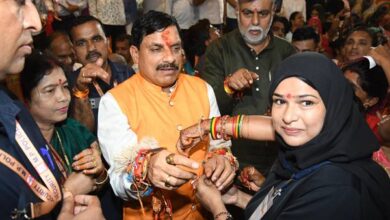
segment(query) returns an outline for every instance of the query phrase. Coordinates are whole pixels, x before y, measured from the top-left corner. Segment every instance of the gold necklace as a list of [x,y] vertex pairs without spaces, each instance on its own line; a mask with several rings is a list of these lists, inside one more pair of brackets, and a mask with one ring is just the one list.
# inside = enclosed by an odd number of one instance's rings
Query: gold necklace
[[69,160],[66,153],[61,139],[59,134],[57,130],[55,129],[56,136],[59,141],[60,146],[62,153],[63,156],[65,160],[66,166],[69,172],[71,171],[71,168]]

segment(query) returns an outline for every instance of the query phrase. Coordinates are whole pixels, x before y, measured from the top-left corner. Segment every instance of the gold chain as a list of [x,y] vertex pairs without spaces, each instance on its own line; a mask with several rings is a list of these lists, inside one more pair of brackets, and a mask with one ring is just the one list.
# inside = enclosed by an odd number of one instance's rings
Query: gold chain
[[67,171],[71,172],[71,166],[68,158],[66,153],[61,139],[59,134],[57,130],[55,128],[55,131],[57,138],[59,141],[60,146],[63,156],[64,157],[67,169],[70,169]]

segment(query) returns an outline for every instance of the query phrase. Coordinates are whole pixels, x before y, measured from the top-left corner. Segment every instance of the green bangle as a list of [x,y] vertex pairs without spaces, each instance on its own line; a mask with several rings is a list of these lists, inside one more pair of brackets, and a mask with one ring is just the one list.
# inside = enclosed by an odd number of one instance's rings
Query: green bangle
[[241,136],[241,129],[244,115],[243,117],[243,115],[239,115],[238,130],[237,135],[239,139]]
[[213,116],[210,122],[210,134],[212,139],[215,139],[213,129],[213,124],[215,120],[215,116],[214,118]]

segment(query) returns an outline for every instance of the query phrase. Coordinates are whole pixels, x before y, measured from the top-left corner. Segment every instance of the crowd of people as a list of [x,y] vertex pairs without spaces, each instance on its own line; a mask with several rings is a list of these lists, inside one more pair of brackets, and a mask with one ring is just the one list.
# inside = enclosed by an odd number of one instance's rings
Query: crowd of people
[[313,1],[277,0],[178,0],[172,1],[136,0],[2,0],[0,4],[0,55],[0,165],[1,219],[251,219],[390,219],[390,2],[378,0],[317,0]]

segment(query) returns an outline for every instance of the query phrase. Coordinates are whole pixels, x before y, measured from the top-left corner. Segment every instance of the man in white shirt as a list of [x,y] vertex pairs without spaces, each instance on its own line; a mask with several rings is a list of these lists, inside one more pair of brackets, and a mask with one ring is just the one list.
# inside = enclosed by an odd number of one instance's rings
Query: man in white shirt
[[238,27],[237,20],[237,16],[236,11],[237,1],[235,0],[227,0],[226,3],[226,27],[225,29],[226,33],[231,31],[237,28]]
[[282,3],[280,14],[280,15],[285,17],[288,19],[292,13],[297,11],[302,13],[305,22],[306,20],[306,0],[283,0]]
[[202,19],[208,19],[212,25],[221,29],[224,22],[223,18],[224,14],[224,1],[222,0],[200,0],[200,2],[204,1],[199,6],[198,4],[197,11],[199,20]]
[[193,25],[197,22],[197,18],[195,14],[195,6],[193,2],[193,0],[174,0],[173,2],[172,9],[172,13],[171,15],[175,17],[178,23],[181,30],[187,30]]
[[171,14],[172,2],[171,0],[143,0],[142,4],[143,12],[145,15],[148,11],[153,10],[163,12],[168,13],[166,14]]

